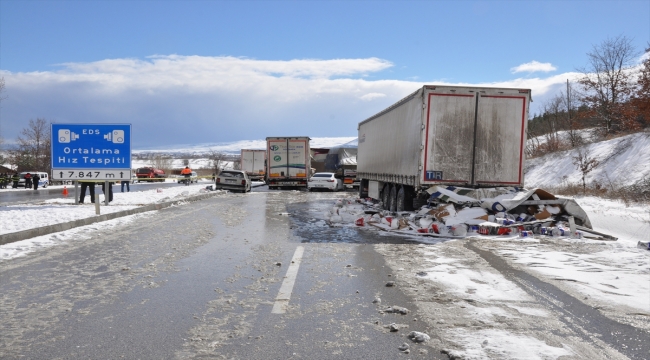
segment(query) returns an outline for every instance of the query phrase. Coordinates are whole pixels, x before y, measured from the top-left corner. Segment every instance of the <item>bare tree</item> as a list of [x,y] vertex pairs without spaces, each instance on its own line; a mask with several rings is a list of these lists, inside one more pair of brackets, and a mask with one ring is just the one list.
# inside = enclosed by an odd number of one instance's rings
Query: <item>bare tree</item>
[[646,49],[645,59],[640,70],[637,82],[637,89],[634,95],[633,103],[638,113],[640,121],[645,126],[650,126],[650,47]]
[[563,101],[561,95],[557,95],[550,99],[549,99],[544,103],[543,108],[542,120],[547,129],[546,134],[546,150],[553,152],[559,150],[561,146],[561,140],[559,137],[558,133],[561,128],[562,122],[562,107]]
[[227,156],[226,154],[218,151],[212,150],[211,149],[208,153],[208,158],[210,159],[214,174],[217,175],[223,170]]
[[572,158],[572,162],[577,168],[581,174],[582,183],[583,187],[583,194],[586,194],[586,177],[593,169],[599,165],[599,161],[592,157],[590,150],[587,146],[583,146],[576,149],[576,153]]
[[17,148],[10,151],[10,162],[15,165],[18,171],[41,171],[50,172],[51,168],[51,130],[50,123],[40,117],[35,120],[30,120],[28,126],[22,130],[20,135],[17,138]]
[[633,90],[633,70],[634,62],[638,54],[632,44],[632,40],[624,36],[619,36],[612,39],[607,39],[598,45],[594,45],[592,51],[587,54],[589,63],[585,68],[579,69],[583,75],[578,81],[582,88],[583,92],[580,100],[588,106],[590,110],[586,115],[598,118],[602,123],[602,128],[604,135],[628,128],[631,122],[628,106]]
[[573,89],[568,80],[567,81],[567,86],[566,93],[560,92],[559,97],[562,98],[563,106],[566,112],[565,116],[563,118],[564,123],[563,128],[566,130],[568,139],[572,148],[582,145],[584,141],[578,130],[582,127],[574,111],[577,107],[577,102],[575,98]]
[[153,167],[160,169],[161,169],[166,172],[165,173],[169,174],[171,172],[172,168],[173,160],[171,157],[159,154],[156,154],[153,159]]

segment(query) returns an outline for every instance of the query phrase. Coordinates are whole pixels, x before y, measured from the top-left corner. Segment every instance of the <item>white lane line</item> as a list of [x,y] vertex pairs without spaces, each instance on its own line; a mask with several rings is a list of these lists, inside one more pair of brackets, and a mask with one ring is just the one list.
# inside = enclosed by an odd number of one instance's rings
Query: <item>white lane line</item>
[[291,296],[304,250],[304,246],[298,246],[295,252],[286,274],[285,278],[281,286],[272,310],[272,314],[281,314],[285,313]]

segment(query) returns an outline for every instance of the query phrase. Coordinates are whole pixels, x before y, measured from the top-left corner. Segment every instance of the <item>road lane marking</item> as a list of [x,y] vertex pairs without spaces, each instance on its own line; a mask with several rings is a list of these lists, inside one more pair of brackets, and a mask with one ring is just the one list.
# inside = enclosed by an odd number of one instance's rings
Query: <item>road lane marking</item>
[[304,250],[304,246],[298,246],[295,252],[286,274],[285,278],[281,286],[272,310],[272,314],[282,314],[286,312],[291,295],[293,289]]

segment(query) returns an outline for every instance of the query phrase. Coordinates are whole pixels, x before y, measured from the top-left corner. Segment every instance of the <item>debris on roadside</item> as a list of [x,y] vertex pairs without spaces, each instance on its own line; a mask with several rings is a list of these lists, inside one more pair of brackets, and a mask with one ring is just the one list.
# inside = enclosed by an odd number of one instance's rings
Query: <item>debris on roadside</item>
[[424,333],[415,331],[410,332],[407,337],[414,342],[418,343],[422,343],[430,340],[430,336]]
[[413,211],[391,212],[382,209],[381,203],[371,199],[345,200],[337,200],[335,205],[327,214],[330,224],[343,223],[353,223],[358,227],[370,227],[385,231],[414,235],[445,238],[491,237],[495,236],[506,237],[529,238],[542,236],[616,241],[617,238],[593,230],[587,214],[574,199],[554,195],[542,189],[533,189],[529,190],[513,187],[483,188],[475,189],[450,186],[435,186],[426,190],[430,195],[427,204]]
[[398,351],[399,350],[403,352],[405,352],[409,351],[410,347],[407,343],[403,343],[402,345],[398,347]]
[[389,306],[385,308],[380,310],[379,309],[380,313],[398,313],[402,315],[405,315],[409,313],[411,311],[406,308],[397,306]]

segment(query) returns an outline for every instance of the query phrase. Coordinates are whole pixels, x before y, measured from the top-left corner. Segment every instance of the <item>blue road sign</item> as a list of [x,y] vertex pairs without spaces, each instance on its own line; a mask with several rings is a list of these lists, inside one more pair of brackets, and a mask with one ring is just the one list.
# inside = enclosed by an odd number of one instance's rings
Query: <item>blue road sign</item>
[[[92,171],[103,175],[92,176],[93,179],[103,179],[113,170],[128,170],[126,178],[130,179],[131,159],[131,124],[51,124],[51,131],[52,135],[51,148],[53,179],[69,179],[76,180],[81,178],[78,174],[56,176],[58,171]],[[118,180],[124,176],[117,176]],[[108,179],[114,178],[109,175]]]

